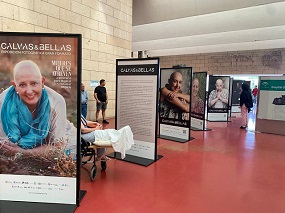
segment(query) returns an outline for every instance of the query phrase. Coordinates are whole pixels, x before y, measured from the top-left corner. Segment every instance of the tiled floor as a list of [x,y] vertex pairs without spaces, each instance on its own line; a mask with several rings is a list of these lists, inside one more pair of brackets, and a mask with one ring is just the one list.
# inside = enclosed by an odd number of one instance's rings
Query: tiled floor
[[[148,167],[137,165],[117,160],[109,160],[106,172],[98,171],[95,181],[90,183],[89,176],[90,164],[81,169],[81,189],[88,191],[76,213],[102,212],[135,213],[166,213],[171,212],[186,213],[285,213],[285,136],[254,132],[255,111],[251,115],[248,131],[239,129],[241,120],[239,114],[232,114],[237,117],[230,122],[209,122],[207,126],[213,131],[192,131],[190,135],[196,139],[184,144],[160,139],[158,143],[158,153],[165,157]],[[114,127],[114,121],[112,121],[106,128]]]

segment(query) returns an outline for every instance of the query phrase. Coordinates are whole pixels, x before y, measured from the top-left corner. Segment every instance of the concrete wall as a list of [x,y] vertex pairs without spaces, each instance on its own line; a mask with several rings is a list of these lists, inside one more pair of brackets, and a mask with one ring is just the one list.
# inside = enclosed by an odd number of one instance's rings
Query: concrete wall
[[248,51],[226,52],[221,53],[201,54],[191,55],[169,56],[160,58],[161,68],[166,68],[174,66],[172,65],[185,64],[190,67],[193,67],[194,72],[200,72],[207,71],[209,75],[230,74],[285,74],[285,49],[275,49],[273,50],[260,50]]
[[128,58],[131,54],[132,30],[132,0],[0,0],[0,30],[8,32],[37,32],[76,33],[82,34],[83,57],[82,58],[82,80],[85,85],[89,95],[88,118],[94,120],[96,107],[93,92],[94,88],[90,87],[90,80],[99,80],[103,78],[106,80],[106,87],[109,94],[109,104],[106,113],[106,117],[113,117],[115,113],[115,63],[116,58]]

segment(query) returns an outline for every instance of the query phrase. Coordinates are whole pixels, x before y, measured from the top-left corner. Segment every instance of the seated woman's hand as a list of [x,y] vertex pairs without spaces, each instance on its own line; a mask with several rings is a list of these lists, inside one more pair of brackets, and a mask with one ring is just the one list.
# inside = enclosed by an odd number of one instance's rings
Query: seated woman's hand
[[93,122],[86,125],[90,128],[96,128],[99,124],[100,126],[100,124],[96,122]]
[[102,129],[102,125],[96,122],[91,122],[93,123],[88,124],[88,128],[91,128],[95,130],[101,130]]
[[8,141],[6,141],[2,143],[1,144],[0,146],[2,150],[10,154],[15,155],[17,153],[27,154],[28,152],[28,150],[26,150],[20,147],[16,144]]
[[103,128],[103,126],[102,125],[98,123],[98,126],[95,128],[98,130],[102,130]]

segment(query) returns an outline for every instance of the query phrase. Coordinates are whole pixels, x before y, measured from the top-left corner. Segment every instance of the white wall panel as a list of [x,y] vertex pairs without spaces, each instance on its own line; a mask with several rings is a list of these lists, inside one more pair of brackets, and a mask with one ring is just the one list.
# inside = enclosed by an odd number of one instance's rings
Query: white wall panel
[[152,50],[146,52],[149,57],[160,56],[180,55],[189,54],[209,53],[220,52],[237,51],[248,50],[265,49],[284,48],[285,46],[285,39],[280,39],[276,40],[261,41],[251,42],[235,43],[227,44],[215,45],[199,46],[195,47],[177,48],[168,49]]
[[[138,51],[147,50],[149,56],[158,56],[214,52],[241,50],[276,48],[284,47],[285,31],[285,1],[275,1],[255,0],[250,2],[258,5],[244,8],[206,14],[148,24],[133,26],[133,51]],[[242,0],[233,2],[232,0],[211,0],[202,0],[195,3],[195,8],[200,7],[199,11],[211,11],[209,8],[211,4],[216,5],[221,5],[225,9],[229,8],[242,7],[249,4]],[[171,6],[174,11],[173,1],[169,0],[165,2],[164,8],[169,8],[165,5]],[[161,2],[153,0],[159,5]],[[155,5],[147,1],[149,5]],[[234,5],[229,6],[230,2]],[[160,12],[159,8],[155,8]],[[217,10],[213,7],[213,11]],[[269,4],[271,2],[277,2]]]
[[200,15],[220,12],[224,11],[233,10],[250,7],[267,4],[278,2],[282,2],[282,0],[220,0],[133,0],[133,26],[164,21]]

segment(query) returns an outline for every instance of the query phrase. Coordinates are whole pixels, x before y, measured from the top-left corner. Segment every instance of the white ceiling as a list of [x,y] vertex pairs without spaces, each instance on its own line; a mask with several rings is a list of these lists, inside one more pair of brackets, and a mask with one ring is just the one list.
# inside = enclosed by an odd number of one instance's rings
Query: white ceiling
[[177,55],[244,50],[281,48],[285,47],[285,1],[267,0],[183,0],[134,0],[133,5],[133,51],[146,51],[149,57],[158,56]]

